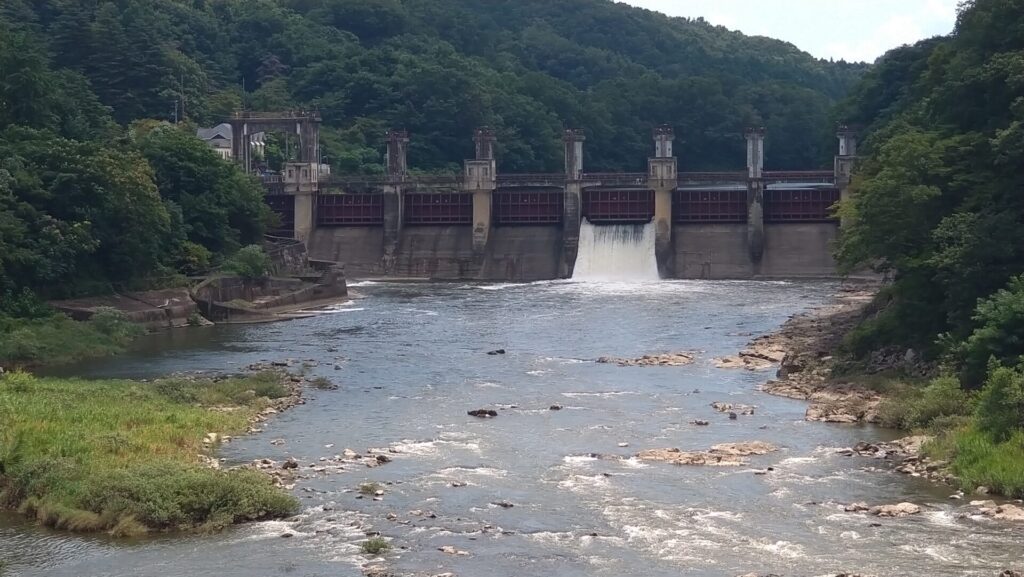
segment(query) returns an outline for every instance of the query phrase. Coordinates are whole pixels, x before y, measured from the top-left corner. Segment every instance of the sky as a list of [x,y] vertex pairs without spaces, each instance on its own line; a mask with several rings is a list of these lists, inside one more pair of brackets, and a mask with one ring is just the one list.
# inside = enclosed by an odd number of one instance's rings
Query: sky
[[955,25],[957,0],[625,0],[625,3],[665,13],[673,16],[702,17],[709,22],[748,34],[772,37],[787,41],[817,57],[871,62],[888,50],[926,38],[950,33]]

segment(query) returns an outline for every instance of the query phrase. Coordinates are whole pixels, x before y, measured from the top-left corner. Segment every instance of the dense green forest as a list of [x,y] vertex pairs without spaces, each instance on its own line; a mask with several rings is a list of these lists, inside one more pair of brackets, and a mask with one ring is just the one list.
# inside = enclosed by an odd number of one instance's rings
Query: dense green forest
[[[873,351],[914,348],[950,375],[911,392],[903,425],[932,426],[956,433],[945,440],[945,456],[955,455],[957,471],[963,478],[1010,493],[1024,494],[1024,286],[1024,84],[1024,0],[976,0],[962,5],[954,34],[894,50],[881,59],[840,108],[840,116],[869,127],[865,158],[854,184],[852,200],[842,209],[852,225],[844,231],[838,257],[848,269],[869,265],[893,278],[878,300],[875,314],[848,337],[850,352],[862,357]],[[949,418],[975,412],[967,428],[952,427]],[[960,389],[983,389],[978,395],[965,395]]]
[[498,0],[486,2],[460,0],[5,0],[3,9],[10,28],[24,32],[49,55],[52,67],[75,76],[79,93],[92,93],[122,126],[138,118],[172,119],[176,113],[201,125],[213,125],[238,108],[280,109],[317,105],[325,117],[324,152],[337,173],[382,171],[380,145],[386,128],[405,128],[415,136],[409,156],[412,167],[432,171],[456,170],[471,151],[470,135],[477,126],[492,125],[499,132],[501,168],[510,172],[558,171],[562,166],[560,136],[564,126],[588,130],[587,164],[597,170],[637,170],[651,153],[650,127],[664,122],[676,126],[680,139],[677,149],[684,167],[705,170],[743,167],[743,128],[761,124],[769,129],[768,167],[798,170],[827,164],[835,150],[829,111],[863,73],[865,65],[820,61],[781,41],[744,36],[704,22],[678,19],[602,0]]

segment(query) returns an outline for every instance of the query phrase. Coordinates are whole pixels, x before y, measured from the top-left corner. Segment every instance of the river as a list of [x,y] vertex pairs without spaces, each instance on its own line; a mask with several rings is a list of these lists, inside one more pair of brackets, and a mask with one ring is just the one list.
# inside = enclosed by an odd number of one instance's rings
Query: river
[[[806,575],[848,572],[890,576],[991,576],[1024,560],[1021,530],[990,521],[960,517],[947,489],[890,472],[878,460],[837,456],[831,449],[892,436],[872,427],[828,425],[803,421],[804,403],[761,394],[755,387],[772,374],[714,369],[711,358],[737,352],[752,336],[773,330],[794,313],[825,302],[837,287],[830,282],[677,282],[627,283],[552,282],[517,285],[404,284],[356,283],[354,300],[315,317],[283,323],[191,329],[146,338],[131,354],[70,368],[88,376],[150,377],[174,372],[235,370],[254,362],[288,358],[317,361],[310,373],[333,379],[338,391],[307,390],[307,403],[268,421],[265,431],[224,446],[221,455],[233,463],[295,456],[305,465],[348,448],[393,448],[393,462],[376,468],[357,468],[300,481],[295,490],[304,510],[296,519],[243,526],[212,536],[160,537],[128,542],[47,531],[8,515],[0,517],[0,555],[10,575],[59,577],[112,576],[359,576],[363,565],[384,565],[395,575],[479,577],[583,577],[734,576],[749,572]],[[765,440],[782,448],[778,453],[752,458],[750,467],[681,467],[629,458],[644,448],[704,449],[719,442]],[[592,362],[599,355],[630,356],[669,351],[700,351],[693,366],[669,368],[624,368]],[[924,514],[904,519],[878,519],[841,511],[841,503],[885,504],[909,501],[924,505]],[[372,531],[391,539],[393,549],[376,562],[360,552],[360,542]],[[716,401],[757,405],[756,413],[732,421],[709,406]],[[359,484],[379,482],[387,489],[382,501],[357,497]],[[474,408],[500,408],[498,418],[480,421],[465,413]],[[452,555],[437,550],[446,545],[468,554]],[[709,420],[710,427],[691,426],[693,419]],[[501,347],[507,355],[485,354]]]

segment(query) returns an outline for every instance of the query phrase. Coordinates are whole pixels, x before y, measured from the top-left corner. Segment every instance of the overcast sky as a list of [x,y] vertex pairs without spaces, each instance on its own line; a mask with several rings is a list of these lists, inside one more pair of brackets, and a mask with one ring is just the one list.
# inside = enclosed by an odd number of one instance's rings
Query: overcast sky
[[674,16],[703,17],[710,22],[751,35],[761,35],[785,40],[818,57],[870,62],[891,48],[951,32],[955,23],[957,0],[626,0],[626,3],[662,12]]

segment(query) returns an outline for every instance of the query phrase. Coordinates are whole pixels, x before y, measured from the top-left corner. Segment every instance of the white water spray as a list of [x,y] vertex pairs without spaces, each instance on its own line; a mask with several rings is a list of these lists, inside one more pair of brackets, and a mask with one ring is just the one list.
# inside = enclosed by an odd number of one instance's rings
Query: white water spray
[[654,223],[645,224],[595,225],[584,219],[580,232],[578,254],[572,280],[607,282],[615,282],[658,281],[659,277],[655,248],[656,232]]

